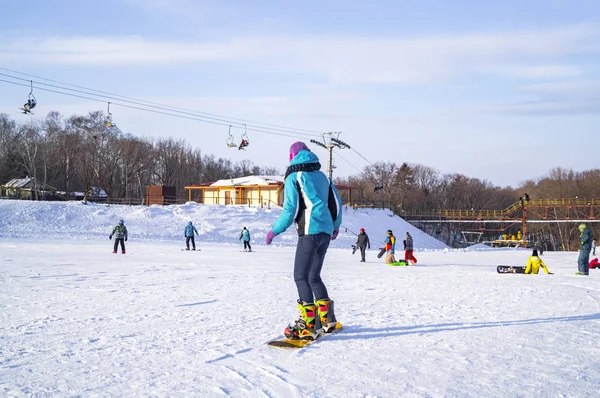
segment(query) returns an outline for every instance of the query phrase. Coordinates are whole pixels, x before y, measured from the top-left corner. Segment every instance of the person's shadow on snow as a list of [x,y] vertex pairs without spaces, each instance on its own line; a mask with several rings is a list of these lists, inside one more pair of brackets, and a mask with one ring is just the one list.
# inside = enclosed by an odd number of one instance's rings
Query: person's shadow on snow
[[332,339],[341,340],[365,339],[389,337],[413,334],[423,334],[450,331],[500,327],[505,327],[538,324],[561,322],[576,322],[596,320],[600,320],[600,312],[595,314],[574,316],[547,318],[538,318],[518,320],[483,322],[444,323],[420,325],[415,325],[392,327],[374,328],[357,326],[345,325],[342,332],[331,337]]

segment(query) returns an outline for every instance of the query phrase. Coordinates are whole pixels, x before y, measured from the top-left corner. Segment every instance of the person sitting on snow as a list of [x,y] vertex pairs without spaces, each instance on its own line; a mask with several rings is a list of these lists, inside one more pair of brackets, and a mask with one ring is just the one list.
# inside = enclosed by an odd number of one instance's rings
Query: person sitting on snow
[[598,259],[599,258],[594,258],[591,262],[590,260],[589,267],[590,269],[599,268],[600,270],[600,263]]
[[539,258],[537,250],[533,249],[532,255],[529,259],[524,273],[527,274],[538,274],[540,267],[543,269],[546,274],[551,274],[546,266],[543,261]]

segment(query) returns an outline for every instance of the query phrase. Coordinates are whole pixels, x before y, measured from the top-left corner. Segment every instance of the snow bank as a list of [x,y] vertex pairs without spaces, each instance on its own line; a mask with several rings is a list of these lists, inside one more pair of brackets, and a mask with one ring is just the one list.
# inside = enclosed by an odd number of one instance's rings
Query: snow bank
[[[249,229],[254,243],[262,244],[267,233],[280,212],[280,208],[269,209],[240,206],[206,205],[190,202],[183,205],[163,206],[140,206],[112,205],[89,203],[85,205],[80,202],[45,202],[2,200],[0,204],[0,238],[28,239],[32,238],[73,239],[106,239],[120,218],[124,220],[129,232],[131,239],[145,241],[178,241],[183,239],[183,230],[187,221],[193,221],[199,232],[199,241],[224,244],[237,244],[240,232],[244,226]],[[347,248],[354,243],[360,228],[364,228],[369,235],[372,248],[382,247],[387,230],[391,229],[398,238],[400,250],[406,231],[413,235],[415,250],[440,250],[446,248],[445,244],[428,235],[387,210],[377,209],[354,209],[350,207],[344,207],[343,222],[339,237],[331,246]],[[295,245],[297,238],[294,226],[273,241],[275,245],[284,246]]]

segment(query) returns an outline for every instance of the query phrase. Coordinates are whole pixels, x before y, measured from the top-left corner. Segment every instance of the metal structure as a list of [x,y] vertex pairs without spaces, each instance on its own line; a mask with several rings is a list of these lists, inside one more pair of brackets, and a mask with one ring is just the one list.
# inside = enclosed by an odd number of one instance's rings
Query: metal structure
[[[327,174],[330,180],[332,180],[332,175],[334,166],[333,163],[333,148],[346,149],[351,149],[351,147],[346,143],[338,139],[341,132],[328,132],[323,134],[323,142],[318,141],[311,139],[310,142],[322,147],[328,150]],[[334,133],[337,137],[333,138]],[[325,137],[328,136],[328,138]]]
[[504,231],[517,224],[521,224],[523,246],[527,244],[527,225],[534,223],[600,223],[600,199],[585,200],[577,199],[540,199],[538,200],[520,201],[502,210],[459,210],[401,211],[399,215],[414,225],[434,223],[440,225],[459,224],[465,229],[482,232],[491,231]]

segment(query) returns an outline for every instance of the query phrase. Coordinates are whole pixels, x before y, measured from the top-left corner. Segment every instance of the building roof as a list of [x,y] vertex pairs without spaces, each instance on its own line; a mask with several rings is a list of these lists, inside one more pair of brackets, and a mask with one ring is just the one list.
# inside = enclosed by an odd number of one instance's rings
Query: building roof
[[33,178],[27,177],[26,178],[14,179],[11,180],[4,184],[4,187],[9,188],[23,188],[33,181]]
[[247,176],[243,177],[228,179],[222,179],[210,184],[211,187],[228,186],[258,186],[279,185],[283,184],[284,178],[283,176]]
[[[29,190],[33,188],[34,177],[27,177],[23,178],[12,179],[2,186],[5,188],[14,189],[20,189]],[[37,189],[40,190],[48,189],[53,190],[57,189],[47,184],[44,187],[44,184],[37,181]]]

